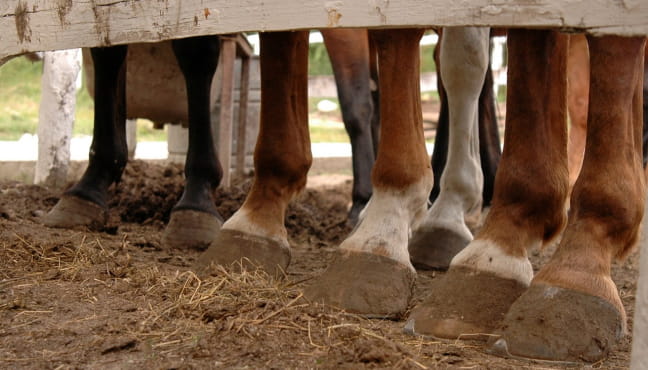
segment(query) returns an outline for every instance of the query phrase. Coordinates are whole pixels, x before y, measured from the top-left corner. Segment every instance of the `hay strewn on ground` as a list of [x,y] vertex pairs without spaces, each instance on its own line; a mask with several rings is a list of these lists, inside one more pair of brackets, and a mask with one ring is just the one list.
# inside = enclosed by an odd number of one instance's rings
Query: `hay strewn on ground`
[[[290,206],[287,223],[293,248],[293,263],[282,280],[273,280],[260,271],[235,272],[228,268],[214,268],[210,276],[198,277],[189,268],[199,255],[192,251],[164,250],[159,243],[165,218],[182,188],[179,166],[155,166],[138,161],[126,171],[122,184],[114,190],[110,225],[103,231],[49,229],[37,223],[37,217],[56,203],[58,194],[42,187],[13,183],[0,183],[0,368],[116,368],[360,368],[559,368],[564,366],[502,359],[488,355],[480,341],[440,341],[402,334],[403,322],[367,319],[332,308],[307,302],[302,295],[302,288],[323,269],[337,245],[350,230],[344,223],[350,195],[350,183],[308,189]],[[631,319],[637,266],[632,258],[614,267],[614,276]],[[216,192],[220,210],[226,218],[242,201],[249,185],[248,180],[236,184],[231,190]],[[610,358],[594,367],[615,368],[628,367],[630,343],[627,338]],[[416,288],[414,304],[426,295],[426,286],[440,273],[420,273]],[[532,257],[536,266],[547,255],[536,252]]]

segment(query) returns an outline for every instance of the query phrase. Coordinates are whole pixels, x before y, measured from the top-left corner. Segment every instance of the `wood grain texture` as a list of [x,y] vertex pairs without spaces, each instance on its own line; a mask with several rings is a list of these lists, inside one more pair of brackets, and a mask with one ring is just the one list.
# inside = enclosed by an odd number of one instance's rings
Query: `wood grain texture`
[[553,27],[582,30],[601,34],[648,35],[648,0],[372,0],[122,0],[1,0],[0,5],[0,61],[10,56],[27,52],[139,42],[150,42],[196,35],[229,33],[245,31],[264,31],[335,27],[410,27],[474,25],[543,27]]

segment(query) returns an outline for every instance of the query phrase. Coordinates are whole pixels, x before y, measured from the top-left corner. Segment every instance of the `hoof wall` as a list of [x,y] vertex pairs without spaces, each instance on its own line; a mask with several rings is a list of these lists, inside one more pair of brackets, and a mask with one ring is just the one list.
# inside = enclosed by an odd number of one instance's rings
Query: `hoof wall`
[[404,331],[414,335],[420,335],[451,339],[485,339],[499,326],[510,306],[526,289],[525,285],[514,280],[506,279],[487,273],[481,273],[464,268],[456,268],[441,277],[434,279],[430,288],[431,295],[423,302],[413,309]]
[[85,226],[91,229],[98,230],[104,227],[108,220],[108,211],[103,207],[97,204],[75,196],[69,195],[64,195],[57,203],[52,210],[40,219],[43,224],[50,227],[65,228],[70,228],[80,226]]
[[172,212],[170,220],[164,231],[162,239],[162,245],[167,248],[176,249],[190,249],[205,250],[216,238],[220,230],[223,221],[218,217],[209,213],[191,210],[178,210]]
[[365,316],[396,319],[401,317],[407,309],[416,275],[410,268],[390,258],[365,252],[339,251],[329,266],[321,276],[315,279],[314,283],[305,290],[305,297],[311,301],[323,303]]
[[453,257],[462,250],[473,240],[469,235],[463,235],[445,228],[421,228],[415,232],[409,244],[410,257],[413,264],[417,269],[428,270],[447,270]]
[[283,277],[290,262],[291,255],[290,250],[282,245],[276,240],[248,234],[238,231],[226,229],[222,229],[206,250],[199,258],[198,262],[194,266],[194,271],[203,272],[212,264],[227,266],[232,266],[249,270],[261,269],[272,276],[279,277]]
[[561,288],[538,284],[533,286],[512,305],[503,322],[500,337],[492,340],[491,352],[499,356],[566,362],[595,362],[606,357],[611,349],[624,336],[624,323],[621,315],[613,305],[599,297]]

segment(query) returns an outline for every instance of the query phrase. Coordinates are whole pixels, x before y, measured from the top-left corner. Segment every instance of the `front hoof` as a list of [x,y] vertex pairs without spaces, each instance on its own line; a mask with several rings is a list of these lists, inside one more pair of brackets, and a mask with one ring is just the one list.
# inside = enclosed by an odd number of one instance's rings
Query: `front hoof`
[[70,228],[80,226],[84,226],[94,230],[98,230],[104,227],[108,220],[108,211],[103,207],[90,201],[71,195],[63,195],[51,211],[40,219],[43,224],[50,227],[65,228]]
[[501,337],[492,341],[491,353],[505,357],[525,358],[565,362],[596,362],[606,357],[611,349],[624,335],[624,321],[622,315],[613,305],[602,298],[579,292],[551,286],[538,284],[531,287],[512,305],[502,324]]
[[249,234],[234,230],[226,229],[221,230],[205,252],[200,256],[193,269],[198,272],[204,272],[211,264],[215,264],[224,266],[250,270],[261,269],[265,271],[272,276],[279,277],[284,276],[291,259],[290,249],[284,246],[279,242],[273,239]]
[[406,325],[405,330],[408,334],[430,336],[449,339],[479,339],[490,334],[499,326],[510,306],[526,289],[525,285],[517,281],[465,268],[454,268],[441,277],[434,279],[430,288],[430,296],[423,302],[414,308]]
[[335,257],[325,272],[310,286],[305,291],[305,295],[310,301],[320,302],[369,317],[394,318],[400,318],[408,308],[413,286],[416,276],[412,269],[390,258],[365,252],[345,251],[338,251]]
[[427,228],[422,227],[414,233],[408,247],[411,260],[414,266],[419,269],[426,270],[436,269],[437,270],[447,270],[453,257],[466,247],[472,240],[472,235],[464,235],[446,228],[436,227]]
[[205,250],[216,238],[220,230],[223,221],[218,217],[209,213],[191,210],[178,210],[172,212],[169,222],[164,231],[162,239],[162,245],[167,248],[176,249],[190,249]]

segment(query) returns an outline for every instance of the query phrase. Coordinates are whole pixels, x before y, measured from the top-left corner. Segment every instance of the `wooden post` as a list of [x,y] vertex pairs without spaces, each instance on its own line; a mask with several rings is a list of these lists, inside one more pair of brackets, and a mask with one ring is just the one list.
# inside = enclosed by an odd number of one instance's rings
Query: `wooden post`
[[38,158],[35,169],[34,178],[34,183],[57,188],[65,187],[67,180],[67,174],[70,161],[70,150],[72,131],[74,123],[76,100],[76,81],[81,68],[81,53],[79,48],[66,50],[46,52],[43,61],[43,74],[41,82],[42,91],[37,132],[39,138],[38,149]]
[[230,172],[231,164],[232,140],[233,102],[234,74],[234,65],[236,54],[236,43],[235,39],[228,37],[223,37],[221,45],[221,56],[222,76],[221,95],[220,100],[219,145],[218,149],[219,157],[223,170],[223,177],[221,181],[221,186],[225,188],[229,187],[231,182],[231,176]]
[[242,55],[241,58],[240,93],[239,100],[239,113],[236,156],[236,163],[235,174],[238,176],[243,176],[245,168],[246,148],[246,140],[247,124],[248,108],[249,83],[250,55]]

